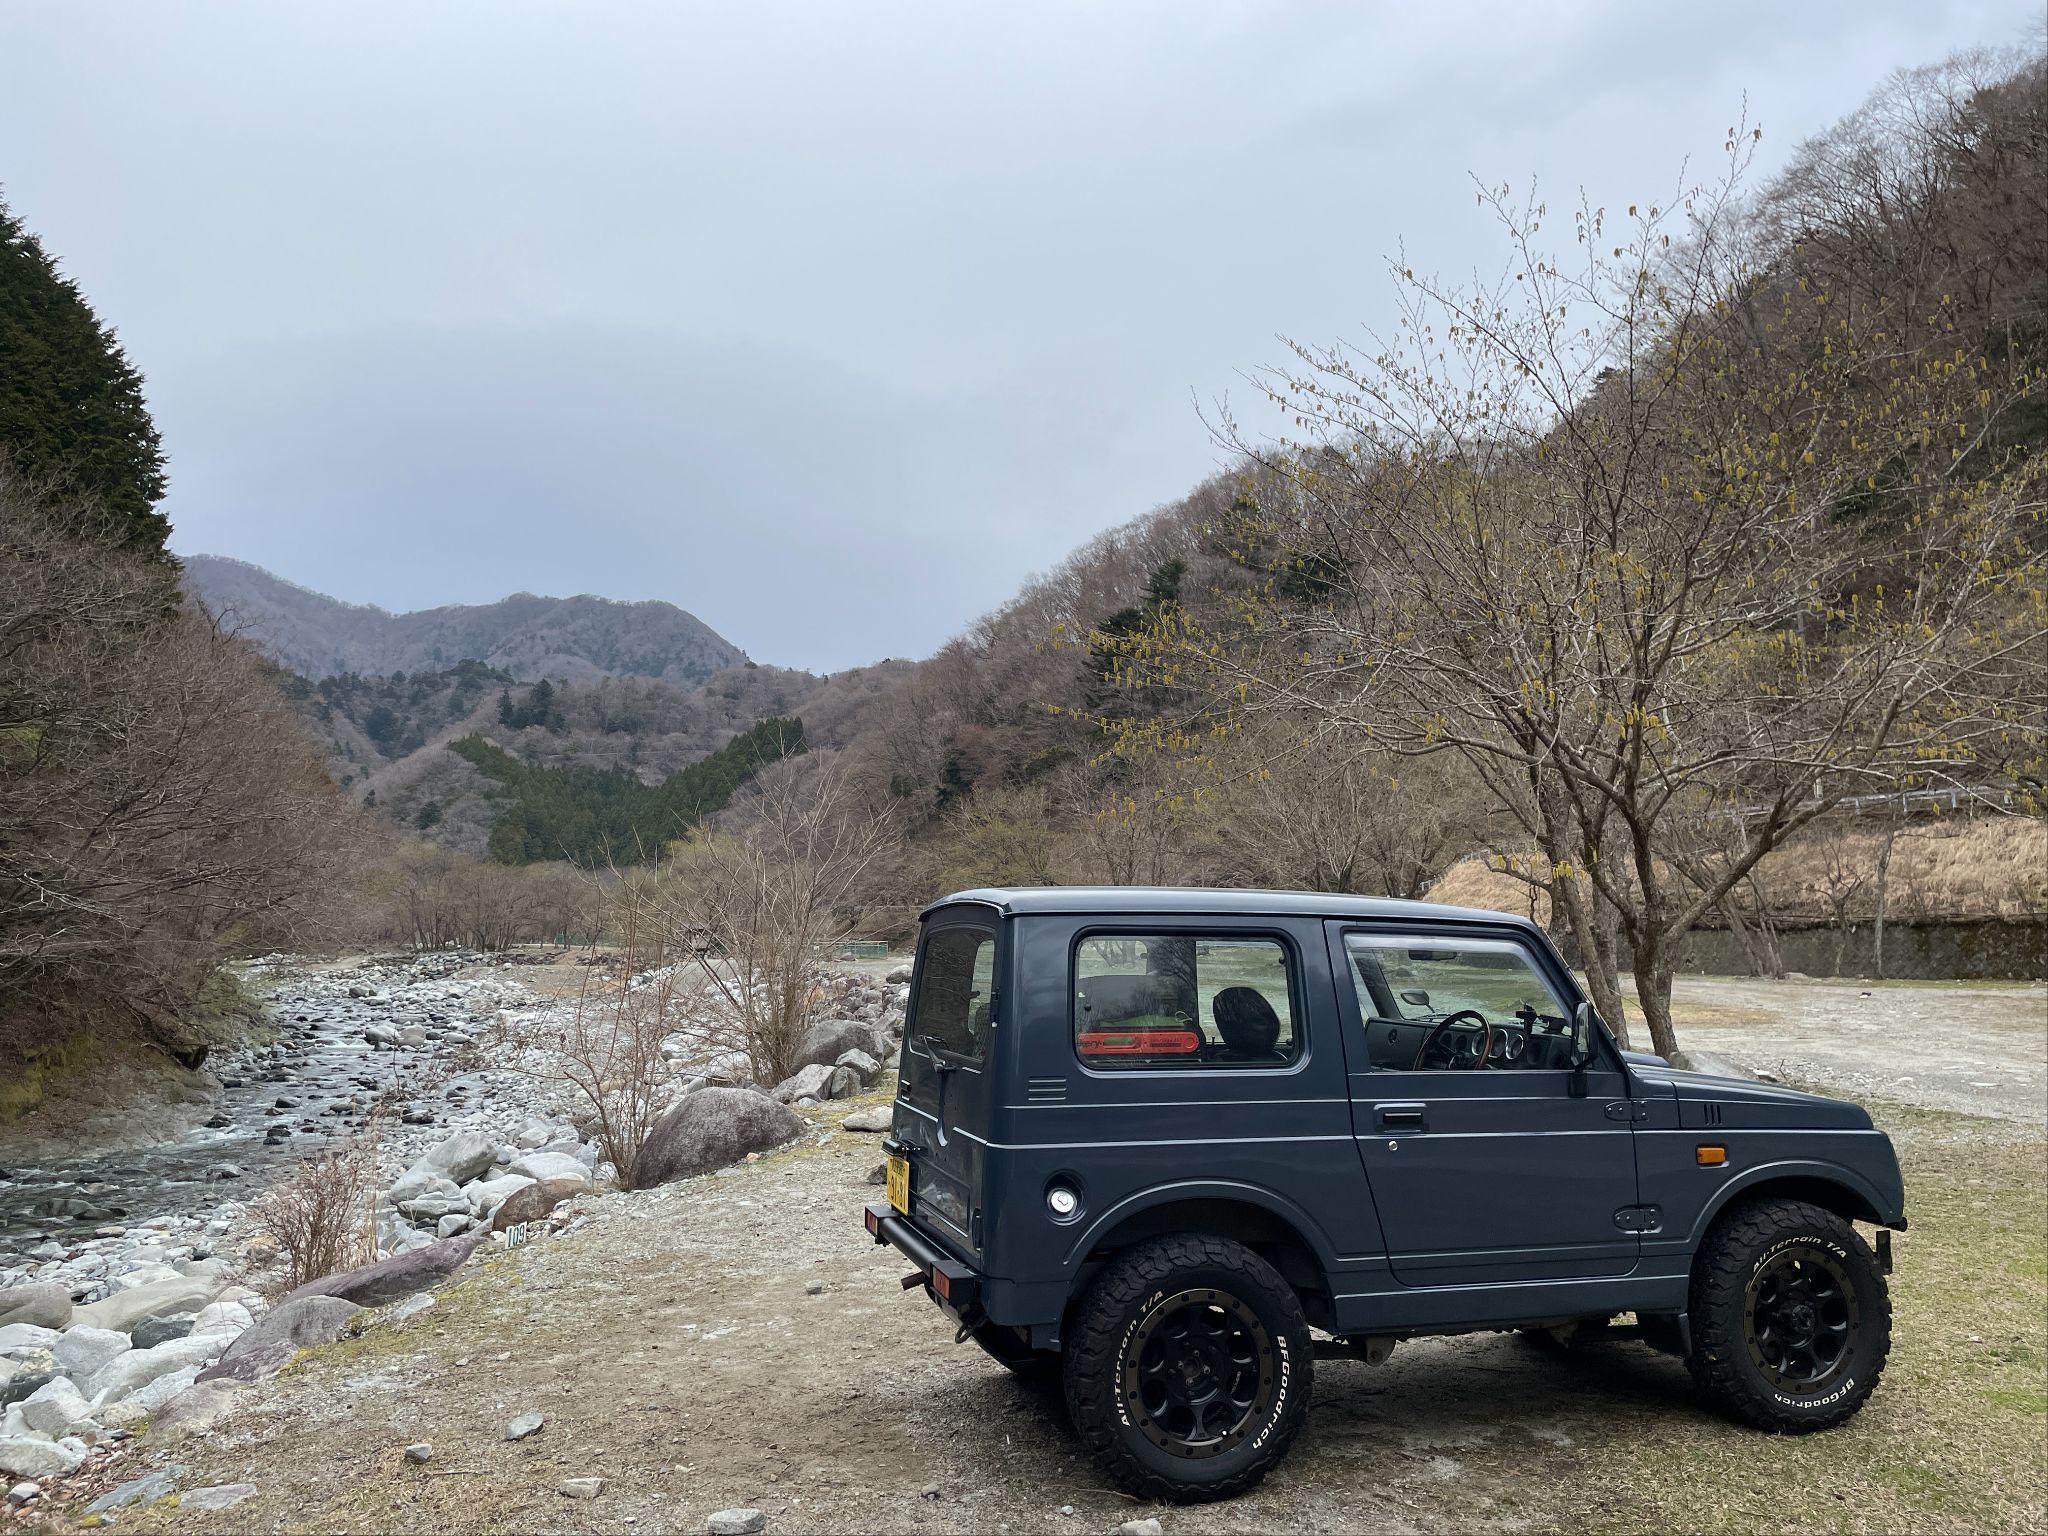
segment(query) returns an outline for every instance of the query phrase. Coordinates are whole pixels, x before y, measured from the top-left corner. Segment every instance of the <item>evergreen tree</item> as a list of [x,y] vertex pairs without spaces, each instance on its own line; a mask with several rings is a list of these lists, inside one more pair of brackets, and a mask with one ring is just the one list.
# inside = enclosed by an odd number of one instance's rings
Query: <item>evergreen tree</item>
[[101,323],[79,290],[8,207],[0,201],[0,450],[32,485],[87,498],[108,515],[107,541],[122,549],[165,561],[169,521],[156,507],[167,486],[157,430],[144,403],[141,377],[126,359],[112,329]]

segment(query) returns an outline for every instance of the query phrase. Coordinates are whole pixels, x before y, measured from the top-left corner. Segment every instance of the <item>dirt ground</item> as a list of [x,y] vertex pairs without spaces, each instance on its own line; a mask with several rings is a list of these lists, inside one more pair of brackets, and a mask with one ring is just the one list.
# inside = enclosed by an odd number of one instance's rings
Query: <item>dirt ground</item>
[[[570,1233],[482,1261],[416,1322],[308,1353],[205,1442],[137,1448],[123,1474],[178,1463],[185,1487],[248,1480],[257,1496],[221,1515],[158,1507],[122,1514],[124,1530],[698,1532],[710,1510],[751,1505],[768,1513],[770,1531],[1099,1532],[1152,1513],[1169,1534],[1256,1531],[2040,1529],[2048,1518],[2048,1205],[2041,1134],[2044,994],[2038,989],[1885,989],[1886,1013],[1853,989],[1719,982],[1687,985],[1688,1040],[1816,1084],[1841,1083],[1830,1066],[1900,1089],[1876,1109],[1901,1136],[1914,1228],[1899,1240],[1894,1357],[1883,1386],[1857,1420],[1830,1435],[1775,1440],[1732,1427],[1700,1407],[1678,1362],[1625,1342],[1562,1358],[1505,1335],[1403,1344],[1386,1365],[1318,1361],[1311,1418],[1289,1461],[1255,1493],[1222,1506],[1150,1509],[1110,1490],[1069,1437],[1056,1395],[1021,1383],[953,1337],[935,1307],[897,1288],[904,1264],[860,1229],[876,1138],[834,1129],[846,1106],[817,1111],[804,1141],[755,1163],[646,1194],[604,1196]],[[546,1427],[524,1443],[503,1440],[506,1421],[538,1410]],[[565,1498],[564,1478],[603,1477],[596,1499]],[[1913,1104],[1965,1097],[1981,1119]],[[408,1465],[402,1447],[431,1441],[432,1461]]]

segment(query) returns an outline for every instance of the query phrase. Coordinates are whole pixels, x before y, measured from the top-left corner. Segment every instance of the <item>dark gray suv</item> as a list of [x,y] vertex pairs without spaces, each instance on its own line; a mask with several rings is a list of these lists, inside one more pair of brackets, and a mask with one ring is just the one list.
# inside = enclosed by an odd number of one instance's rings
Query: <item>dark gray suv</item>
[[1797,1433],[1839,1424],[1873,1391],[1889,1350],[1889,1230],[1905,1228],[1902,1181],[1891,1144],[1860,1107],[1770,1085],[1675,1070],[1660,1058],[1617,1050],[1540,928],[1511,916],[1421,904],[1300,893],[1072,888],[964,891],[924,913],[887,1163],[888,1201],[867,1208],[869,1232],[902,1251],[961,1333],[1018,1372],[1060,1371],[1074,1427],[1125,1489],[1185,1501],[1245,1491],[1281,1458],[1306,1413],[1316,1354],[1339,1350],[1378,1360],[1402,1337],[1522,1328],[1559,1344],[1632,1313],[1638,1336],[1683,1356],[1708,1398],[1759,1429]]

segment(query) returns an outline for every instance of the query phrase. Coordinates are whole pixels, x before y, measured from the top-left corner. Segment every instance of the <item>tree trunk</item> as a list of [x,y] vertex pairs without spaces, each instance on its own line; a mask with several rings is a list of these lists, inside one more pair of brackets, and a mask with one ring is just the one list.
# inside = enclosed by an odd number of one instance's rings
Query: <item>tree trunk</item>
[[1767,974],[1765,958],[1748,926],[1742,919],[1739,908],[1731,898],[1724,895],[1716,905],[1730,932],[1734,935],[1743,951],[1752,975],[1759,976]]
[[1678,1049],[1671,1011],[1676,945],[1669,936],[1649,930],[1638,937],[1633,956],[1633,971],[1637,986],[1637,1000],[1648,1027],[1652,1052],[1669,1060]]
[[1568,875],[1552,883],[1553,910],[1561,907],[1583,968],[1595,1010],[1623,1047],[1628,1049],[1626,1016],[1622,1004],[1612,934],[1602,934],[1600,922],[1588,910],[1589,894],[1577,880]]
[[1896,821],[1888,825],[1876,866],[1875,905],[1872,958],[1872,976],[1877,979],[1884,979],[1884,946],[1888,893],[1888,873],[1898,828]]

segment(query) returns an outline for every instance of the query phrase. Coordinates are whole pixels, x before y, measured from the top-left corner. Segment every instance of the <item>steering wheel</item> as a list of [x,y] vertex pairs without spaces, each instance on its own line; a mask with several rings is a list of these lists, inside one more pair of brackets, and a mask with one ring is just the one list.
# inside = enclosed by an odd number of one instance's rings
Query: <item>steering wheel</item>
[[[1484,1035],[1449,1042],[1443,1067],[1473,1070],[1483,1068],[1492,1054],[1494,1039],[1494,1028],[1479,1011],[1472,1009],[1462,1009],[1447,1015],[1432,1026],[1419,1046],[1411,1070],[1424,1070],[1430,1052],[1438,1046],[1446,1030],[1467,1020],[1477,1024]],[[1477,1043],[1476,1055],[1472,1044]]]

